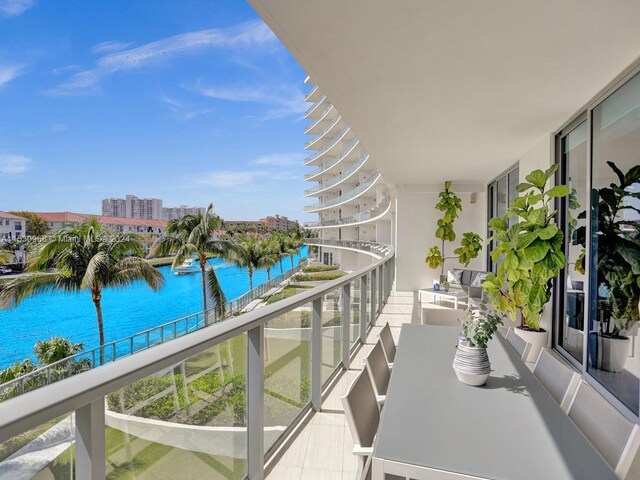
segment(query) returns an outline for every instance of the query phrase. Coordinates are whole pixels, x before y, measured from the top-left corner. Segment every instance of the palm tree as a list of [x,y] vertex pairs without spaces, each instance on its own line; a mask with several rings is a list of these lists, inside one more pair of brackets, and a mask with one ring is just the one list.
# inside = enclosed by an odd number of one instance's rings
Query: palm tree
[[252,234],[236,239],[236,245],[233,253],[229,258],[235,265],[241,268],[247,268],[250,286],[251,291],[253,288],[253,275],[255,270],[266,267],[270,268],[275,262],[271,254],[268,250],[264,248],[263,241],[256,234]]
[[289,257],[291,262],[291,268],[295,267],[294,266],[294,259],[295,255],[300,253],[300,249],[302,245],[301,239],[294,234],[290,234],[285,237],[286,253]]
[[222,221],[213,211],[213,207],[211,203],[204,213],[200,212],[194,215],[187,215],[179,219],[169,222],[166,231],[166,235],[156,240],[150,251],[149,257],[175,255],[172,268],[175,268],[187,259],[197,255],[202,275],[203,312],[207,312],[207,294],[211,296],[213,303],[213,307],[219,316],[224,316],[226,308],[226,299],[214,269],[209,266],[207,260],[210,256],[227,258],[233,249],[233,245],[228,241],[213,239],[212,232],[220,228]]
[[278,259],[280,267],[281,273],[282,275],[283,271],[283,259],[288,253],[288,237],[283,233],[278,233],[274,235],[274,240],[276,243],[278,251]]
[[260,241],[262,251],[264,255],[264,259],[263,263],[266,268],[267,272],[267,278],[269,282],[271,280],[270,271],[273,266],[277,263],[280,258],[281,261],[280,248],[280,244],[278,240],[274,235],[269,237],[262,237]]
[[[30,258],[27,273],[5,284],[0,292],[0,308],[8,308],[16,306],[27,297],[48,291],[59,290],[70,292],[89,290],[95,307],[98,327],[100,346],[105,344],[102,304],[102,289],[110,287],[124,287],[137,280],[142,280],[156,292],[162,287],[164,280],[162,274],[141,257],[143,247],[138,237],[132,234],[122,235],[110,235],[94,217],[89,221],[72,228],[62,230],[53,238],[39,246]],[[101,362],[103,357],[103,352],[101,348]]]
[[14,253],[9,249],[2,244],[0,242],[0,265],[12,263],[14,259]]
[[69,357],[83,350],[83,343],[73,343],[68,339],[54,336],[50,339],[36,342],[33,351],[37,358],[40,365],[48,365]]

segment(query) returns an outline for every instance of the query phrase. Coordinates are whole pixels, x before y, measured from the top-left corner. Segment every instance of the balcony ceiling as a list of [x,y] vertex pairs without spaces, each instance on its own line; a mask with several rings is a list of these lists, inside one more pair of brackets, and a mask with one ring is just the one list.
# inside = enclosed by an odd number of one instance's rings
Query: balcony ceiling
[[390,184],[434,183],[449,179],[459,181],[491,179],[561,125],[640,55],[639,0],[537,0],[402,0],[332,0],[312,1],[290,0],[248,0],[341,113],[368,150]]

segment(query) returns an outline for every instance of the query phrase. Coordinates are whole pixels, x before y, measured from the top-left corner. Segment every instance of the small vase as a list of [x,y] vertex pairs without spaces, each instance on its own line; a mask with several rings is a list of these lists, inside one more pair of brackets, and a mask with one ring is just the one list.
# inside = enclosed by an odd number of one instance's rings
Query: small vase
[[472,347],[466,342],[460,341],[456,349],[456,352],[453,363],[453,368],[459,381],[465,384],[473,386],[480,386],[485,384],[489,376],[491,369],[489,360],[486,348]]

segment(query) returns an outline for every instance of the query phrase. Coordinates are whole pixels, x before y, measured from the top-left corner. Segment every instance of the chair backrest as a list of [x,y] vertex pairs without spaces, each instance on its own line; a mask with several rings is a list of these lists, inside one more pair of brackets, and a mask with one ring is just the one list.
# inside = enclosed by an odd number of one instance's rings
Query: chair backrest
[[509,343],[520,356],[524,361],[528,357],[529,351],[531,347],[531,344],[527,342],[515,333],[515,331],[512,327],[507,332],[506,339]]
[[358,376],[350,386],[346,394],[342,399],[345,415],[355,444],[360,447],[372,447],[379,423],[379,409],[375,393],[367,372],[363,369]]
[[386,357],[388,363],[393,363],[395,359],[396,351],[396,346],[390,328],[389,323],[386,323],[380,332],[379,337],[382,344],[383,350]]
[[374,390],[376,395],[381,396],[386,395],[390,377],[390,371],[389,366],[385,357],[381,341],[379,339],[378,341],[365,359],[366,368],[369,373]]
[[611,404],[593,388],[585,382],[581,381],[570,404],[568,415],[576,424],[609,464],[615,469],[617,475],[621,478],[625,478],[640,444],[639,426],[627,419]]
[[565,412],[567,410],[580,379],[580,375],[560,360],[555,357],[549,350],[543,347],[536,362],[533,372],[534,374]]

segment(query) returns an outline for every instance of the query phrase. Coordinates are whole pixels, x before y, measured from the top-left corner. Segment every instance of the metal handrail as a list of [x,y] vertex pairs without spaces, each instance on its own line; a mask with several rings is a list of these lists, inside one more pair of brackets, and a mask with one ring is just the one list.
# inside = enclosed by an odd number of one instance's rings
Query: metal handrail
[[315,222],[305,222],[305,228],[320,228],[354,224],[376,219],[384,215],[390,207],[390,197],[387,192],[381,202],[369,210],[346,217],[331,220],[327,220]]
[[337,134],[334,138],[335,140],[326,144],[322,149],[317,151],[315,154],[311,155],[306,159],[305,164],[306,165],[315,160],[321,156],[340,142],[348,132],[351,128],[346,124]]
[[363,151],[360,156],[349,168],[338,175],[334,177],[327,182],[316,186],[309,189],[305,190],[304,194],[309,196],[309,194],[326,190],[338,184],[347,179],[361,168],[366,162],[369,158],[369,154]]
[[370,188],[377,182],[381,175],[381,173],[376,169],[359,185],[345,194],[339,196],[328,200],[304,207],[304,212],[311,212],[338,205],[356,197]]
[[[387,277],[382,291],[372,281],[372,316],[377,315],[393,281],[393,268],[389,268],[394,259],[393,248],[372,242],[357,242],[364,249],[380,249],[382,257],[363,268],[291,297],[198,330],[174,340],[123,358],[98,368],[92,369],[51,384],[45,389],[38,389],[0,403],[0,443],[69,412],[83,409],[83,415],[91,408],[104,408],[104,396],[124,386],[182,362],[193,356],[234,337],[248,333],[251,342],[258,342],[258,337],[263,338],[263,328],[266,323],[301,306],[322,301],[327,294],[377,272],[386,273]],[[248,357],[248,437],[251,444],[252,435],[262,435],[262,416],[256,410],[260,396],[252,398],[261,382],[263,363],[262,353],[249,350]],[[249,448],[249,455],[254,464],[254,469],[260,467],[263,450],[254,445]],[[94,453],[81,451],[85,463]],[[104,451],[95,454],[102,457],[94,460],[104,465]],[[85,415],[76,418],[76,422],[85,422]],[[314,398],[322,398],[318,392]]]
[[310,106],[306,111],[304,115],[305,118],[314,110],[327,99],[325,95],[324,97]]
[[311,172],[305,175],[305,180],[308,180],[328,170],[341,161],[360,143],[358,138],[353,138],[347,145],[338,155],[331,160],[322,165]]
[[308,264],[308,259],[302,259],[299,265],[279,275],[230,301],[225,304],[225,315],[220,317],[215,308],[182,317],[160,325],[136,333],[128,337],[110,342],[102,346],[81,352],[44,366],[10,381],[0,384],[0,401],[6,396],[14,397],[45,386],[77,374],[96,368],[155,346],[170,341],[221,321],[240,312],[252,302],[270,290],[300,271]]
[[[340,120],[341,116],[338,115],[328,123],[319,134],[305,143],[305,148],[306,148],[313,143],[318,140]],[[307,133],[321,122],[325,121],[326,117],[334,107],[333,105],[329,104],[329,106],[318,119],[313,122],[305,129],[305,133]]]
[[305,101],[309,101],[307,100],[318,90],[318,86],[316,84],[305,96]]

